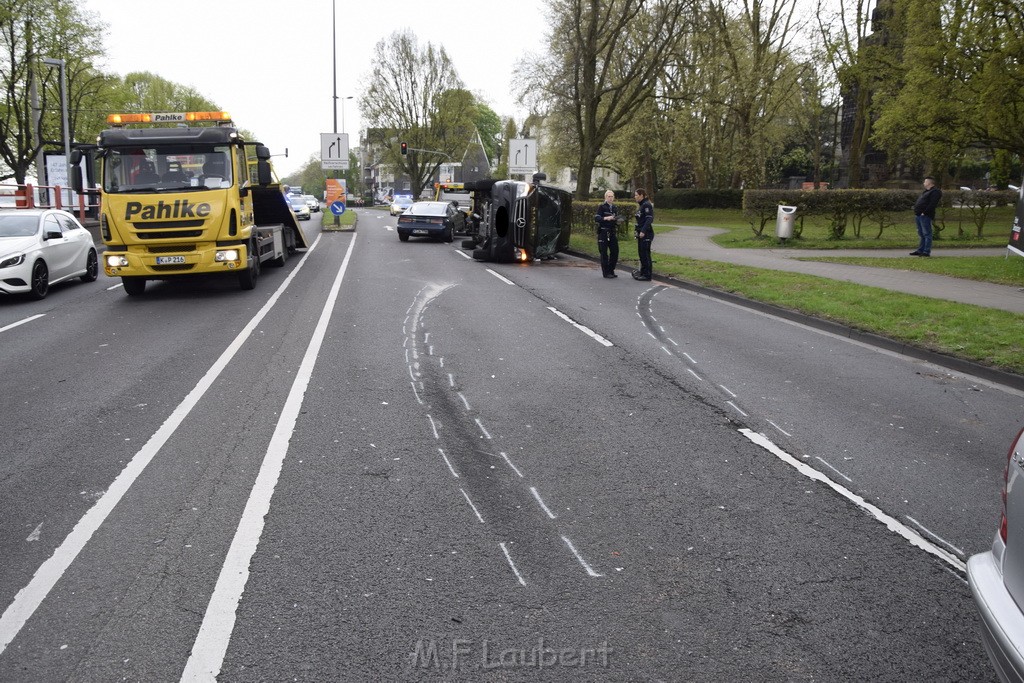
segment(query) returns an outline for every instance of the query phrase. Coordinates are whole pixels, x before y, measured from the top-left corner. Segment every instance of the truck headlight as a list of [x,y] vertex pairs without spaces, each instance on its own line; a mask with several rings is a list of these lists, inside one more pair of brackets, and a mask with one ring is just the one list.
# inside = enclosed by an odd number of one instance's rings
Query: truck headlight
[[215,261],[218,262],[239,261],[239,251],[236,249],[228,249],[226,250],[220,250],[215,253]]
[[120,255],[106,255],[106,266],[115,268],[128,266],[129,262],[126,256]]

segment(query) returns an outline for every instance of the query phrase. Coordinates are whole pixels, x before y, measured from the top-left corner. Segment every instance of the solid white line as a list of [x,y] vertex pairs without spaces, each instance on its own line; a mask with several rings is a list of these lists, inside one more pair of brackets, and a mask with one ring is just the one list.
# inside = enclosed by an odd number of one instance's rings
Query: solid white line
[[266,451],[265,456],[229,549],[180,681],[215,680],[220,671],[235,623],[237,609],[248,579],[250,562],[258,546],[272,499],[310,380],[332,316],[356,240],[353,236],[306,350]]
[[500,452],[501,457],[502,457],[513,471],[521,478],[523,478],[523,474],[519,470],[512,462],[509,458],[506,453]]
[[226,368],[229,363],[273,307],[296,276],[320,240],[319,235],[299,263],[285,279],[276,291],[229,345],[192,390],[172,412],[167,419],[133,457],[108,488],[106,492],[84,515],[49,559],[40,566],[27,586],[21,589],[0,618],[0,654],[4,651],[94,534],[147,466]]
[[562,539],[579,562],[591,577],[602,577],[603,575],[595,571],[584,559],[576,549],[570,539],[565,536],[561,536]]
[[0,328],[0,333],[8,330],[19,326],[45,316],[47,314],[37,314],[24,319]]
[[823,483],[873,516],[890,530],[902,537],[912,545],[938,557],[961,572],[967,571],[965,563],[878,508],[850,490],[832,480],[822,472],[800,461],[777,446],[766,437],[749,429],[743,428],[738,431],[752,442],[760,446],[810,479]]
[[540,506],[550,519],[556,519],[556,515],[550,510],[542,499],[536,487],[530,487],[531,492]]
[[613,343],[585,326],[582,325],[573,320],[568,316],[555,308],[549,306],[548,309],[567,322],[605,346],[609,347],[613,346]]
[[486,271],[507,284],[515,286],[514,282],[503,276],[491,269],[485,269]]
[[504,542],[499,543],[507,561],[515,575],[521,585],[525,586],[526,582],[516,567]]
[[491,440],[492,438],[491,436],[485,428],[479,418],[475,418],[475,422],[486,439]]
[[460,476],[455,470],[442,448],[438,448],[438,450],[445,462],[454,478],[460,478]]
[[921,530],[937,541],[953,551],[962,558],[965,554],[963,550],[953,545],[933,532],[909,515],[905,515],[905,517]]
[[435,439],[439,439],[439,434],[437,429],[436,424],[431,415],[428,414],[426,417],[430,423],[433,434]]
[[771,420],[767,420],[769,424],[773,426],[777,430],[783,434],[788,437],[792,437],[792,435],[783,429],[778,425]]
[[852,479],[843,473],[826,461],[819,456],[815,456],[817,460],[818,460],[830,469],[848,482],[852,483]]
[[463,488],[460,487],[460,490],[465,498],[467,502],[470,506],[478,519],[480,523],[485,523],[484,519],[483,519],[475,505],[473,503],[468,495]]

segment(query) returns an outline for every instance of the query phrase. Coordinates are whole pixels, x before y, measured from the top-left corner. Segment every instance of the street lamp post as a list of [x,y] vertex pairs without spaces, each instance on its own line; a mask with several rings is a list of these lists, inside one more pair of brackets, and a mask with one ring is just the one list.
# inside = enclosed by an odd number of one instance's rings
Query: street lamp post
[[60,88],[62,113],[62,136],[64,149],[66,181],[65,186],[70,179],[70,138],[68,105],[65,66],[65,60],[61,59],[47,58],[43,58],[42,62],[49,66],[55,66],[59,67]]

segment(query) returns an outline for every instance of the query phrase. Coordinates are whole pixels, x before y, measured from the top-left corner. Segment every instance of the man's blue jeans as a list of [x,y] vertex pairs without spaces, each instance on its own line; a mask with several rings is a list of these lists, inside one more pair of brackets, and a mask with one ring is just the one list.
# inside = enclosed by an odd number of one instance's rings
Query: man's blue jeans
[[932,243],[933,230],[931,217],[924,215],[916,215],[916,222],[917,230],[919,237],[919,242],[918,251],[924,254],[930,254]]

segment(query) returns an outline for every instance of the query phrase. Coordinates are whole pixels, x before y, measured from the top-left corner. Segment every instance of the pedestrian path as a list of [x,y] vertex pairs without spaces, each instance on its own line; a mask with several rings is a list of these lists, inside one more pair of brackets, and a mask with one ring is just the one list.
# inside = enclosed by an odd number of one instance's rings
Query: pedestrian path
[[[845,264],[803,261],[797,259],[804,257],[823,257],[864,256],[878,258],[908,256],[907,250],[856,250],[735,249],[718,246],[710,238],[724,229],[690,226],[680,226],[675,231],[656,233],[653,248],[656,262],[658,253],[767,269],[800,273],[844,281],[922,296],[1020,313],[1024,313],[1024,283],[1019,287],[980,282],[921,272]],[[1001,248],[978,249],[933,249],[932,258],[1005,255],[1007,250]]]

